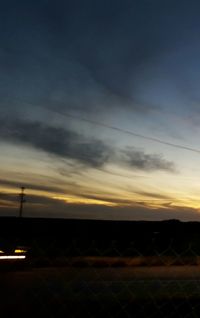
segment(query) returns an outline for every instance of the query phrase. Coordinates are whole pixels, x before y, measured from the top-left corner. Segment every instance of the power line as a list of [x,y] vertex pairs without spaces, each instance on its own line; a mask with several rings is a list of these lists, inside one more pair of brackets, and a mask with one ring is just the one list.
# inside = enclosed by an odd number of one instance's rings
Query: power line
[[125,134],[133,136],[142,139],[154,142],[171,147],[196,153],[200,154],[200,149],[195,148],[186,146],[179,144],[174,143],[161,139],[149,136],[143,135],[133,131],[128,130],[114,126],[110,125],[94,120],[85,118],[81,116],[72,114],[67,112],[62,112],[54,109],[48,108],[47,109],[42,106],[38,104],[32,103],[28,101],[24,101],[17,98],[16,100],[21,102],[22,103],[32,105],[30,106],[35,106],[44,110],[47,110],[65,117],[71,118],[76,120],[86,122],[90,124],[102,127]]
[[58,110],[49,110],[57,114],[81,121],[83,121],[94,125],[99,126],[116,131],[133,136],[139,138],[165,145],[176,148],[193,152],[200,154],[200,149],[198,149],[182,145],[173,143],[160,139],[144,135],[128,130],[114,126],[106,124],[93,120],[87,119],[81,116],[74,115],[69,113],[57,111]]

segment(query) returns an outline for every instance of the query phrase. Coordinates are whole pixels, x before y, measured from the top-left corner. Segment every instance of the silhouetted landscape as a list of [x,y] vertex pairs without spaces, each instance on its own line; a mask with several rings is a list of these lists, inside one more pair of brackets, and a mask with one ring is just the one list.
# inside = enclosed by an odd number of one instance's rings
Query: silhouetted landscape
[[[79,257],[77,265],[86,265],[86,259],[83,257],[96,257],[93,263],[104,266],[103,257],[110,257],[110,262],[116,258],[115,266],[126,265],[123,259],[127,258],[138,259],[140,256],[140,263],[137,265],[149,265],[153,262],[158,265],[162,265],[162,259],[167,262],[167,257],[173,261],[180,265],[186,263],[194,264],[200,262],[198,256],[200,256],[200,223],[196,222],[181,222],[177,220],[161,221],[154,222],[152,221],[113,221],[91,220],[54,219],[14,218],[0,218],[0,248],[4,246],[8,248],[17,244],[28,247],[28,255],[33,264],[44,266],[59,264],[67,265],[70,259],[72,266],[72,257]],[[98,263],[98,258],[102,261]],[[146,257],[155,257],[153,259]]]

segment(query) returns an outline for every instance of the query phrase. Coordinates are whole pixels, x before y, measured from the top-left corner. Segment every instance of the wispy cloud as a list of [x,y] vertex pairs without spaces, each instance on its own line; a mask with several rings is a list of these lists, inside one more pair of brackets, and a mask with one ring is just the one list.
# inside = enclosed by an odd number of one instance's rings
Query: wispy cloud
[[[137,202],[131,206],[106,206],[95,204],[75,204],[69,203],[59,200],[37,196],[32,196],[28,199],[31,200],[24,207],[24,216],[39,217],[53,217],[51,218],[59,217],[77,219],[94,219],[117,220],[160,220],[177,219],[185,221],[194,220],[200,220],[200,215],[198,210],[193,208],[187,208],[179,206],[165,206],[156,208],[152,208],[142,202]],[[8,200],[6,205],[0,203],[0,215],[17,215],[18,211],[16,207],[12,206]]]
[[172,198],[168,195],[161,194],[157,193],[148,192],[144,191],[134,191],[134,193],[138,194],[145,197],[148,197],[156,199],[167,200],[171,200]]

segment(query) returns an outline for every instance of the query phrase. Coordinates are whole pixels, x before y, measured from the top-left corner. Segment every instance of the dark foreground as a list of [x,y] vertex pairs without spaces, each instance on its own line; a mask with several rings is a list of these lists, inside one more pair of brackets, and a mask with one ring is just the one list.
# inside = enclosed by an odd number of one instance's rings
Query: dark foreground
[[[200,317],[200,223],[196,222],[183,223],[175,220],[159,222],[124,222],[77,220],[1,218],[0,223],[0,317],[40,317],[45,318],[74,317],[148,317]],[[5,255],[17,255],[17,250],[27,250],[25,263],[7,263],[1,258]]]
[[196,266],[183,266],[157,267],[153,267],[117,268],[48,268],[6,272],[0,274],[0,291],[1,317],[25,316],[30,317],[200,317],[200,267]]

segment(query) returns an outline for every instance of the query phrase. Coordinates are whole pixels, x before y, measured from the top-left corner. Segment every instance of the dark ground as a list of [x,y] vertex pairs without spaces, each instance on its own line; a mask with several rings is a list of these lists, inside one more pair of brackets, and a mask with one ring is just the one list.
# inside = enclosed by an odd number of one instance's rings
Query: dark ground
[[34,219],[0,218],[0,248],[10,253],[17,245],[28,247],[27,260],[23,263],[5,263],[0,265],[0,314],[4,317],[22,316],[31,317],[143,317],[200,317],[200,224],[196,222],[184,223],[174,220],[162,222],[125,222],[91,221],[47,219]]
[[182,267],[165,267],[131,268],[133,269],[121,268],[116,269],[110,268],[99,269],[55,268],[39,269],[20,271],[7,272],[0,276],[1,308],[2,317],[24,316],[29,317],[143,317],[198,317],[200,313],[200,268],[180,266]]

